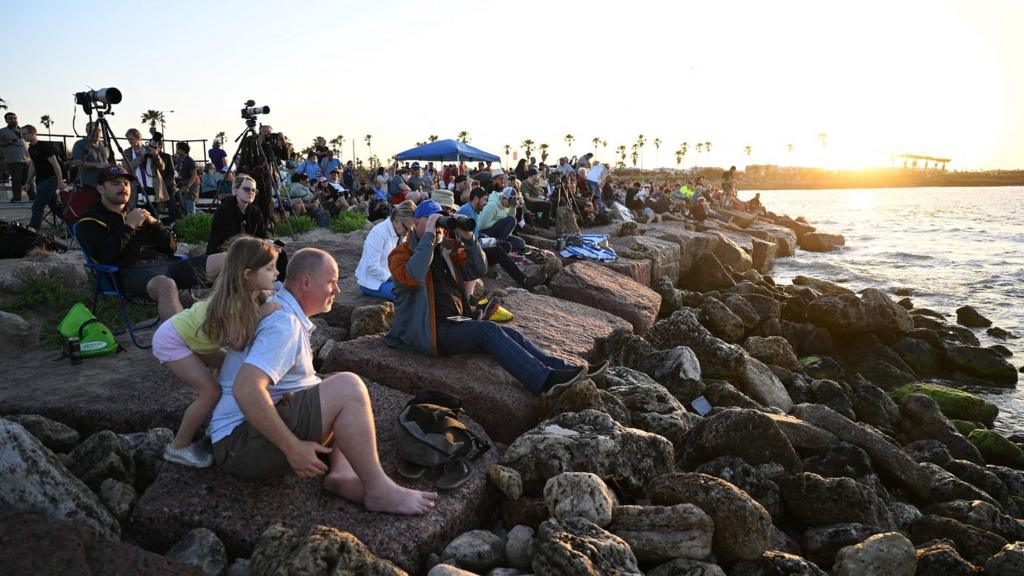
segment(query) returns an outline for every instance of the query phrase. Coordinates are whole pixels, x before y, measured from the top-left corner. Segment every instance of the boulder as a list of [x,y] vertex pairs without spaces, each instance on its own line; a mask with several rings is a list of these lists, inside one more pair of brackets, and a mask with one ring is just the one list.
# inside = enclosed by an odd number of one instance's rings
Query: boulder
[[56,281],[70,293],[74,293],[93,289],[91,280],[84,267],[78,249],[64,253],[34,253],[22,258],[5,260],[0,273],[0,292],[11,294],[23,294],[37,286],[36,279],[43,278]]
[[815,526],[823,526],[844,523],[859,523],[877,527],[885,530],[894,527],[889,511],[871,488],[850,478],[825,478],[813,473],[805,472],[779,480],[780,494],[786,511],[805,524]]
[[390,302],[385,302],[378,304],[366,305],[357,307],[352,310],[349,331],[349,336],[354,339],[363,336],[388,332],[395,317],[394,305]]
[[753,465],[772,463],[778,463],[790,474],[802,471],[802,463],[785,435],[770,417],[760,411],[743,409],[730,409],[704,419],[687,435],[685,442],[677,452],[678,465],[683,469],[692,470],[704,463],[722,456],[735,456]]
[[1024,573],[1024,542],[1016,542],[1007,545],[985,562],[985,574],[988,576],[1015,576]]
[[859,421],[872,425],[876,428],[889,431],[894,430],[900,419],[900,410],[896,403],[884,390],[862,378],[852,378],[848,380],[852,393],[849,397],[851,406]]
[[892,444],[876,431],[855,423],[824,406],[809,404],[801,404],[793,407],[791,415],[798,417],[832,433],[840,439],[860,447],[870,456],[873,464],[876,468],[897,479],[920,498],[929,498],[931,483],[931,476],[900,449]]
[[727,382],[719,380],[705,380],[706,387],[703,392],[704,397],[709,401],[713,408],[727,408],[732,407],[756,410],[768,413],[771,413],[766,407],[746,395]]
[[111,478],[108,478],[102,482],[99,488],[98,494],[105,507],[121,522],[127,520],[132,508],[136,503],[138,496],[136,490],[130,485]]
[[971,328],[986,328],[991,326],[992,322],[979,313],[973,306],[962,306],[956,310],[957,324]]
[[1024,450],[994,430],[976,429],[969,434],[968,438],[980,451],[986,462],[1006,466],[1020,470],[1024,470]]
[[6,311],[0,311],[0,357],[20,357],[25,351],[37,348],[39,339],[38,329],[20,316]]
[[[650,287],[658,279],[652,279],[651,272],[651,262],[648,260],[635,259],[618,256],[615,261],[609,262],[599,262],[598,265],[629,278],[638,283],[646,287]],[[673,284],[677,279],[672,279]]]
[[968,561],[975,564],[982,564],[990,557],[998,553],[1001,548],[1007,544],[1006,540],[999,536],[987,531],[964,524],[955,520],[934,515],[925,515],[913,522],[909,527],[908,534],[912,541],[919,544],[932,540],[946,538],[953,542],[960,555]]
[[272,524],[263,531],[256,546],[249,564],[249,575],[254,576],[271,576],[281,574],[302,574],[312,576],[329,576],[335,574],[364,574],[368,576],[407,576],[406,572],[388,561],[377,557],[353,534],[326,526],[312,526],[304,536],[282,524]]
[[97,491],[105,479],[110,478],[129,484],[134,483],[135,469],[134,461],[128,444],[110,430],[95,433],[77,446],[69,455],[70,470],[91,488]]
[[952,519],[998,535],[1010,542],[1019,541],[1024,541],[1024,525],[1020,524],[1012,517],[1002,513],[999,509],[985,501],[977,500],[972,501],[964,500],[956,500],[933,505],[925,509],[926,513]]
[[1014,387],[1018,380],[1018,374],[1015,368],[1001,355],[996,351],[983,347],[951,345],[945,348],[945,359],[954,369],[962,371],[967,374],[990,381],[992,385],[1003,387]]
[[582,261],[565,267],[548,282],[548,286],[556,297],[608,312],[629,322],[636,334],[643,334],[656,320],[661,303],[661,295],[631,279],[592,262]]
[[442,561],[476,572],[484,572],[503,563],[505,542],[498,536],[487,530],[471,530],[458,536],[447,545],[441,554]]
[[844,548],[838,552],[833,569],[834,576],[858,576],[866,574],[881,576],[914,576],[917,565],[917,555],[913,544],[903,535],[898,532],[891,532],[873,535],[861,543]]
[[124,433],[150,429],[159,426],[177,428],[183,412],[196,396],[194,392],[153,359],[151,351],[129,346],[123,353],[86,359],[81,364],[73,366],[68,361],[54,362],[54,350],[41,350],[22,353],[18,361],[5,365],[4,378],[0,380],[0,414],[36,414],[66,424],[86,435],[103,430]]
[[820,451],[804,459],[804,471],[814,473],[826,478],[848,478],[856,480],[864,484],[869,484],[868,480],[874,472],[868,454],[853,444],[838,442],[827,450]]
[[704,300],[699,319],[702,324],[710,330],[712,334],[728,342],[735,343],[742,341],[745,331],[744,321],[730,310],[727,306],[717,299],[708,297]]
[[696,472],[719,478],[734,485],[748,494],[764,507],[775,521],[782,516],[782,509],[778,485],[763,474],[757,469],[738,457],[732,456],[722,456],[698,466]]
[[[978,488],[996,500],[1007,514],[1015,516],[1017,507],[1012,501],[1010,490],[1000,477],[986,468],[986,467],[967,460],[954,459],[946,463],[944,467],[958,478]],[[1021,537],[1024,539],[1024,532]]]
[[[201,576],[200,572],[191,567],[123,542],[118,539],[99,535],[82,523],[80,518],[64,520],[42,514],[29,513],[6,506],[0,515],[0,565],[4,574],[17,575],[46,575],[69,574],[96,575],[197,576]],[[9,485],[4,482],[4,494]]]
[[581,518],[576,517],[565,520],[550,519],[541,524],[538,533],[536,551],[532,564],[534,572],[542,576],[569,576],[587,574],[615,574],[623,576],[641,576],[634,553],[624,540]]
[[[255,550],[264,530],[275,523],[304,534],[322,525],[349,532],[345,539],[359,538],[377,556],[389,559],[411,573],[420,573],[428,554],[441,548],[458,534],[480,525],[492,509],[496,492],[488,490],[486,470],[498,457],[493,449],[475,463],[475,472],[465,484],[456,490],[441,495],[434,509],[426,515],[412,517],[375,513],[324,491],[319,480],[304,479],[294,475],[266,480],[246,480],[227,475],[217,468],[197,470],[171,464],[162,464],[155,483],[141,496],[131,515],[132,533],[142,546],[164,550],[193,528],[204,527],[218,533],[232,557],[247,557]],[[417,480],[406,480],[397,475],[396,419],[411,396],[367,381],[367,387],[374,410],[378,449],[385,472],[404,486],[432,491],[440,472],[429,472]],[[481,427],[470,418],[462,418],[467,427],[482,438],[488,439]],[[328,539],[332,542],[342,537],[333,535]],[[257,554],[253,554],[253,565],[257,564]]]
[[772,406],[787,411],[792,407],[793,403],[784,385],[766,365],[754,358],[745,357],[744,366],[736,381],[739,389],[749,397],[766,406]]
[[793,416],[773,414],[767,414],[786,436],[793,448],[799,451],[806,450],[813,451],[829,449],[839,443],[839,439],[832,433]]
[[685,346],[678,346],[665,350],[655,349],[649,342],[625,329],[616,329],[605,341],[603,347],[603,355],[614,366],[606,374],[606,381],[613,382],[618,378],[616,370],[637,371],[658,382],[662,383],[679,397],[691,399],[700,394],[701,367],[697,357],[691,349]]
[[749,338],[743,343],[743,347],[750,355],[763,363],[782,367],[794,371],[799,371],[801,366],[789,342],[781,336],[773,336],[765,338],[754,336]]
[[1010,495],[1020,497],[1024,497],[1024,471],[1016,470],[1002,466],[994,465],[989,465],[984,468],[999,478],[1009,490]]
[[[476,572],[472,572],[450,565],[452,564],[443,563],[434,565],[427,573],[427,576],[477,576]],[[495,569],[496,572],[502,569]]]
[[670,393],[668,389],[655,381],[645,374],[633,371],[627,368],[614,367],[607,373],[606,384],[606,390],[620,400],[627,409],[634,415],[646,413],[668,414],[685,411],[685,407]]
[[518,472],[508,467],[497,465],[493,465],[488,468],[487,473],[488,479],[495,487],[499,489],[506,498],[510,500],[518,500],[523,494],[523,488],[522,479]]
[[994,338],[1003,340],[1014,339],[1019,338],[1016,334],[999,327],[991,327],[986,330],[986,334]]
[[818,379],[811,382],[809,388],[815,403],[826,406],[832,409],[836,412],[851,420],[855,419],[855,415],[852,409],[852,404],[847,396],[844,387],[837,382],[827,379]]
[[835,561],[835,557],[839,550],[859,543],[881,530],[877,527],[858,523],[847,523],[825,526],[812,526],[804,531],[801,541],[801,550],[807,559],[819,565],[832,566]]
[[5,511],[41,514],[50,519],[60,520],[65,519],[79,524],[103,538],[117,540],[120,535],[120,525],[92,491],[66,468],[50,450],[18,424],[5,419],[0,419],[0,487],[0,503]]
[[614,495],[600,478],[594,474],[582,472],[564,472],[547,480],[544,489],[544,495],[551,517],[563,520],[574,517],[584,518],[603,528],[608,526],[612,518],[612,509],[617,503]]
[[777,250],[776,256],[780,258],[787,257],[794,255],[797,245],[797,236],[791,229],[771,224],[763,220],[757,219],[747,228],[747,232],[754,238],[758,238],[764,241],[774,243]]
[[685,283],[686,287],[697,292],[706,292],[731,288],[735,283],[717,257],[712,253],[704,253],[697,257],[690,269],[689,274]]
[[541,419],[546,419],[565,412],[577,412],[585,410],[595,410],[606,413],[616,421],[626,426],[631,426],[631,413],[620,400],[606,390],[599,389],[592,380],[583,380],[571,385],[554,398],[544,400],[542,404]]
[[922,440],[933,439],[944,443],[952,456],[980,464],[984,464],[981,454],[976,447],[959,433],[954,426],[940,410],[939,405],[931,397],[919,394],[910,394],[902,398],[901,405],[901,413],[903,417],[901,427],[906,437],[912,440]]
[[898,306],[883,293],[875,289],[865,289],[861,298],[851,295],[826,295],[809,304],[806,309],[807,318],[810,322],[828,329],[833,335],[864,332],[908,332],[914,328],[913,322],[905,309]]
[[741,296],[736,294],[728,294],[722,302],[730,309],[730,311],[742,320],[745,329],[749,331],[754,329],[760,324],[761,319],[757,311],[751,303]]
[[[378,335],[337,343],[322,367],[324,372],[351,370],[391,388],[409,392],[422,388],[439,390],[455,394],[463,399],[466,412],[481,423],[496,440],[508,443],[538,421],[540,401],[494,361],[484,354],[467,354],[448,357],[428,357],[387,346]],[[511,290],[504,306],[515,314],[515,319],[507,325],[518,330],[538,348],[574,364],[579,364],[594,356],[595,339],[603,339],[620,327],[629,328],[626,322],[605,312],[570,302],[532,294],[519,290]]]
[[679,276],[672,277],[673,283],[680,282],[685,284],[685,280],[688,276],[697,258],[706,253],[713,253],[715,245],[721,239],[718,234],[711,232],[699,232],[692,230],[688,230],[673,222],[671,223],[658,223],[647,225],[647,236],[676,244],[679,250]]
[[614,508],[612,522],[608,530],[628,543],[641,564],[651,564],[678,558],[703,559],[711,553],[714,524],[710,516],[693,504],[681,504],[672,506],[618,506]]
[[776,243],[754,239],[752,245],[752,251],[751,255],[752,265],[754,269],[763,274],[770,271],[774,259],[778,253],[778,249]]
[[813,563],[797,555],[774,550],[765,551],[757,560],[746,560],[738,562],[731,569],[730,576],[769,576],[779,574],[798,576],[829,576],[826,572]]
[[3,417],[22,426],[48,448],[57,453],[65,453],[71,451],[78,443],[80,438],[78,432],[70,427],[39,415],[17,415],[12,414]]
[[815,252],[830,252],[841,246],[845,245],[845,240],[843,236],[838,234],[831,234],[816,232],[811,232],[798,237],[799,246],[804,250]]
[[688,432],[701,421],[701,416],[688,412],[683,411],[666,414],[649,413],[634,414],[631,426],[664,437],[670,441],[674,447],[682,445]]
[[509,565],[514,568],[526,570],[531,568],[532,559],[535,554],[535,532],[531,527],[520,525],[516,525],[508,533],[505,543],[505,562]]
[[805,276],[798,275],[793,278],[792,283],[798,286],[806,286],[812,288],[817,291],[824,294],[841,295],[855,295],[854,291],[833,282]]
[[715,564],[690,559],[680,558],[662,564],[653,569],[646,572],[646,576],[726,576],[725,572],[722,568]]
[[892,350],[897,353],[904,362],[917,374],[932,374],[940,371],[940,354],[928,340],[914,337],[915,330],[911,332],[912,336],[900,338],[891,345]]
[[772,319],[780,319],[782,307],[781,303],[773,297],[764,294],[755,293],[741,294],[741,297],[751,305],[757,314],[762,323],[764,323]]
[[932,476],[932,484],[930,500],[934,502],[946,502],[956,500],[982,500],[994,506],[1000,505],[993,497],[982,490],[968,483],[961,480],[951,473],[934,464],[925,462],[919,465]]
[[752,268],[753,264],[751,256],[741,247],[723,234],[717,233],[719,240],[714,246],[713,253],[725,267],[727,266],[737,273],[742,273]]
[[513,441],[502,457],[502,464],[520,472],[527,493],[534,492],[549,479],[564,472],[590,472],[604,479],[614,477],[619,486],[627,493],[640,493],[649,480],[671,470],[674,464],[671,443],[663,437],[621,426],[607,414],[591,410],[575,413],[564,413],[542,423]]
[[914,576],[925,576],[935,574],[940,574],[944,576],[971,576],[975,573],[973,565],[962,558],[950,542],[946,540],[939,540],[932,543],[923,545],[917,549],[917,568]]
[[609,243],[619,256],[632,259],[647,260],[651,261],[651,278],[660,278],[667,275],[671,278],[679,278],[680,262],[680,250],[678,245],[672,242],[648,236],[631,236],[619,238],[610,238]]
[[657,349],[666,350],[681,346],[689,347],[696,355],[699,361],[703,378],[735,379],[745,371],[747,357],[742,348],[727,343],[715,337],[700,324],[694,311],[690,309],[684,309],[673,313],[670,317],[657,322],[644,337]]
[[768,548],[771,538],[771,518],[767,511],[747,494],[733,485],[723,480],[702,474],[685,472],[664,475],[653,480],[648,488],[653,504],[665,506],[688,503],[695,505],[710,515],[714,523],[713,551],[719,560],[729,563],[741,560],[755,560]]
[[219,576],[227,568],[228,560],[224,545],[213,532],[204,528],[196,528],[188,533],[180,540],[166,553],[166,557],[196,568],[204,576]]

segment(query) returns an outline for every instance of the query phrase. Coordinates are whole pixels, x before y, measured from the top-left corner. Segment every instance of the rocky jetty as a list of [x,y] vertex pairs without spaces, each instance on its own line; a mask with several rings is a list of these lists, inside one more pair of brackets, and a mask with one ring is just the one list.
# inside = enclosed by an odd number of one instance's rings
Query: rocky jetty
[[[799,276],[786,286],[769,277],[772,261],[800,250],[840,250],[845,241],[798,218],[729,211],[731,220],[603,227],[621,258],[611,265],[567,261],[536,294],[510,289],[503,303],[516,315],[512,325],[540,346],[571,362],[610,360],[612,367],[596,380],[579,382],[554,400],[531,395],[487,357],[432,358],[389,348],[381,340],[393,313],[385,303],[362,295],[350,280],[366,233],[307,235],[291,247],[315,245],[334,254],[345,279],[333,310],[317,320],[314,345],[321,371],[352,370],[367,379],[377,416],[378,441],[386,471],[395,473],[394,420],[410,392],[421,387],[447,390],[464,398],[471,428],[498,441],[466,485],[442,497],[436,510],[420,519],[375,515],[324,493],[315,480],[241,481],[213,469],[198,471],[164,463],[159,457],[192,394],[140,350],[87,361],[73,368],[48,351],[24,351],[0,383],[1,479],[7,514],[0,525],[2,565],[41,573],[62,561],[117,570],[138,565],[144,573],[513,575],[642,574],[658,575],[877,574],[1019,574],[1024,563],[1024,445],[996,431],[997,407],[949,382],[1004,388],[1015,386],[1020,376],[1002,349],[981,346],[976,332],[987,328],[984,317],[968,307],[956,311],[956,320],[872,288],[856,292],[829,280]],[[74,546],[48,555],[40,545],[56,529]],[[14,319],[3,320],[11,342],[22,342],[31,331]],[[31,264],[79,281],[63,263]],[[428,477],[407,484],[428,489],[436,478]],[[508,280],[499,274],[490,287],[504,287]],[[20,289],[9,281],[0,291]]]

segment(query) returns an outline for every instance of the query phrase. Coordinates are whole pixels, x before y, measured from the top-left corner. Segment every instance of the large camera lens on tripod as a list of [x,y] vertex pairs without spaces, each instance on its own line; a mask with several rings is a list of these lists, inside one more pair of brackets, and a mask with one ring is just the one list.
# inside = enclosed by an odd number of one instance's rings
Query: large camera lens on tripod
[[247,106],[241,110],[242,118],[249,118],[256,115],[262,114],[266,114],[270,113],[270,106]]
[[112,87],[97,90],[93,90],[75,93],[75,99],[76,103],[82,105],[96,102],[107,105],[118,104],[122,101],[122,94],[119,89]]

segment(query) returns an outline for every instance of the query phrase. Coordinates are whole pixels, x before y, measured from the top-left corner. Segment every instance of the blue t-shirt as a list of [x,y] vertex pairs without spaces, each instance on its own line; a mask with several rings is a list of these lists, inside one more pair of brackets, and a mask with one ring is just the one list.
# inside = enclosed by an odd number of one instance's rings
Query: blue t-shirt
[[208,151],[208,157],[215,167],[217,171],[221,171],[225,167],[226,151],[222,148],[213,148]]
[[464,204],[457,210],[456,214],[460,214],[472,219],[476,222],[477,214],[470,204]]
[[244,351],[228,350],[221,368],[219,379],[222,395],[211,417],[210,432],[212,441],[216,442],[228,436],[245,418],[232,393],[235,380],[243,364],[248,364],[258,369],[271,379],[271,384],[267,389],[275,405],[285,394],[298,392],[318,385],[320,381],[313,366],[313,357],[309,337],[315,326],[305,314],[293,296],[285,289],[281,289],[273,299],[283,307],[260,321],[253,341]]

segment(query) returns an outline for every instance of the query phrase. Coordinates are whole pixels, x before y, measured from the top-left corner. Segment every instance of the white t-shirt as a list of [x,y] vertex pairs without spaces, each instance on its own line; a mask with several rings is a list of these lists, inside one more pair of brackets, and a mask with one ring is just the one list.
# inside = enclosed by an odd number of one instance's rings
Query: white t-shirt
[[390,254],[398,244],[399,240],[390,218],[386,218],[374,226],[367,235],[361,256],[354,275],[359,285],[371,290],[378,290],[382,284],[391,278],[388,260]]
[[285,394],[298,392],[318,385],[320,380],[313,367],[313,357],[310,342],[310,334],[315,326],[305,314],[293,296],[285,289],[281,289],[273,299],[283,307],[260,321],[252,344],[243,351],[228,350],[220,371],[219,382],[222,395],[211,417],[210,432],[212,441],[217,442],[227,436],[246,419],[232,394],[235,380],[243,364],[248,364],[260,370],[270,378],[271,382],[268,391],[275,405]]
[[[135,169],[134,174],[137,180],[147,188],[155,188],[155,177],[153,173],[153,167],[154,163],[152,159],[139,165],[139,167]],[[145,150],[141,153],[136,152],[134,148],[129,148],[128,151],[130,153],[132,160],[138,159],[145,154]]]
[[589,171],[587,175],[587,180],[597,183],[600,183],[604,173],[605,169],[603,164],[598,163],[593,166]]

